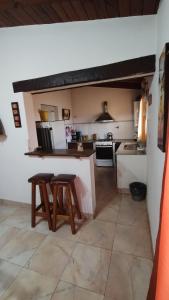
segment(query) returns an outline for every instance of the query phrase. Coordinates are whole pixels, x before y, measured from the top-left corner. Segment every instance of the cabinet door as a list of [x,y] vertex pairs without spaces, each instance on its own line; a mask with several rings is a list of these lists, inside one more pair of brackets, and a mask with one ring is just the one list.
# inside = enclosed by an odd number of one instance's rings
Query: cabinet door
[[75,142],[69,142],[68,145],[68,149],[76,149],[77,151],[77,143]]
[[85,142],[87,143],[83,143],[83,147],[84,151],[86,149],[93,149],[93,142]]

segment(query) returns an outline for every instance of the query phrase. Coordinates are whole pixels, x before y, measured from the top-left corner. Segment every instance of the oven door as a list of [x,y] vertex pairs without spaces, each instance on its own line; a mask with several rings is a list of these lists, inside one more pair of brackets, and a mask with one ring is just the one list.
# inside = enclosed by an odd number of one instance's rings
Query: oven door
[[112,166],[113,164],[113,149],[112,145],[96,145],[96,165],[99,166]]

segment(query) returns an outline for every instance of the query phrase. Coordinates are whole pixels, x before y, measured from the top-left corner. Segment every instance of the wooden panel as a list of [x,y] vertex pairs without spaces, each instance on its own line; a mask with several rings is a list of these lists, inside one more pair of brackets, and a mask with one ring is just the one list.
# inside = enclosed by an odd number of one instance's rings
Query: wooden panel
[[96,10],[97,18],[107,18],[107,13],[106,8],[105,1],[99,0],[94,0]]
[[15,20],[17,19],[13,16],[11,14],[8,10],[3,10],[2,12],[1,10],[1,15],[4,22],[6,19],[6,26],[12,26],[23,25],[17,20]]
[[141,89],[141,79],[143,78],[140,78],[140,82],[136,82],[124,81],[120,81],[112,82],[102,83],[94,85],[92,86],[99,87],[113,88],[128,89]]
[[64,10],[67,16],[68,14],[70,21],[74,20],[75,21],[81,20],[80,19],[73,7],[71,1],[69,0],[63,0],[59,2],[59,6],[60,4]]
[[105,0],[105,4],[107,13],[107,17],[109,18],[118,17],[120,16],[118,2],[118,0],[110,1],[112,0]]
[[62,22],[70,21],[70,18],[69,17],[63,8],[59,3],[58,1],[55,2],[51,4],[52,7],[56,12]]
[[83,6],[80,0],[71,0],[72,5],[74,9],[80,20],[85,20],[89,19],[87,18],[87,14],[84,8],[83,7]]
[[133,16],[138,15],[142,15],[143,11],[144,1],[136,0],[131,0],[131,15]]
[[143,14],[151,14],[155,13],[157,4],[158,1],[154,0],[146,0],[148,1],[144,1],[143,12]]
[[44,13],[46,13],[48,16],[51,22],[54,23],[62,21],[61,19],[57,14],[55,10],[50,4],[46,3],[45,4],[41,4],[41,8],[43,9]]
[[156,13],[157,11],[160,0],[15,0],[0,0],[0,27],[4,26],[14,26],[32,24],[40,24],[60,22],[74,21],[87,20],[120,17],[135,15],[149,14]]
[[25,24],[30,25],[35,24],[35,20],[26,12],[25,12],[24,8],[19,5],[15,8],[16,9],[10,10],[11,15],[20,23],[18,24]]
[[83,1],[81,2],[85,10],[89,20],[96,19],[97,17],[97,15],[94,1],[88,0]]
[[132,15],[131,14],[130,0],[124,0],[126,1],[122,0],[118,0],[119,5],[119,9],[120,17],[124,17]]
[[100,81],[125,77],[131,76],[135,76],[144,74],[153,73],[155,70],[155,55],[148,56],[142,57],[120,62],[107,65],[100,66],[92,68],[84,69],[76,71],[72,71],[34,79],[27,80],[15,82],[14,81],[13,86],[14,92],[23,92],[34,91],[53,88],[58,87],[70,86],[78,84],[79,85],[83,85],[84,83],[88,83],[96,81]]

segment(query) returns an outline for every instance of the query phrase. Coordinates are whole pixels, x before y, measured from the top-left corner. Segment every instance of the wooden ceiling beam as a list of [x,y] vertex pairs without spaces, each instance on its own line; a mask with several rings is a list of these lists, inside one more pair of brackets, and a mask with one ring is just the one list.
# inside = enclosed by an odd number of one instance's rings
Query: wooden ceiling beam
[[113,81],[115,82],[99,83],[101,84],[91,85],[95,87],[108,88],[113,88],[128,89],[132,89],[137,90],[141,89],[141,82],[136,82],[124,81],[126,82],[122,81]]
[[78,14],[76,12],[70,0],[63,0],[59,2],[59,5],[61,5],[65,12],[68,16],[70,21],[76,21],[80,20],[80,18]]
[[55,11],[59,17],[62,22],[70,21],[70,18],[69,17],[63,8],[59,3],[58,1],[55,2],[51,4],[52,7]]
[[136,0],[131,0],[131,15],[135,16],[138,15],[142,15],[143,13],[143,11],[144,1]]
[[107,17],[109,18],[118,17],[120,16],[119,11],[119,9],[118,0],[113,0],[115,1],[109,0],[105,0],[105,4],[107,13]]
[[122,0],[118,0],[119,6],[120,17],[126,17],[131,15],[131,13],[130,0],[124,0],[126,1]]
[[156,14],[159,4],[160,0],[92,0],[0,0],[0,27],[10,26],[14,26],[36,24],[41,24],[61,22],[79,21],[119,17],[123,17],[137,15],[152,14]]
[[155,70],[155,55],[151,55],[149,56],[141,57],[107,65],[100,66],[91,68],[74,71],[71,71],[53,75],[40,78],[26,80],[22,81],[14,82],[13,85],[14,92],[28,92],[54,88],[69,87],[76,85],[93,84],[91,83],[98,82],[109,80],[118,79],[126,77],[134,77],[147,75],[151,73],[152,74]]
[[86,0],[81,2],[83,7],[84,7],[84,11],[85,10],[89,20],[92,20],[97,18],[97,14],[94,1],[92,0],[93,1],[89,0]]
[[157,1],[155,0],[144,0],[143,13],[144,14],[146,15],[150,14],[154,14],[156,9],[157,3]]
[[71,3],[77,15],[79,16],[80,20],[88,20],[88,17],[86,12],[81,2],[81,0],[71,0]]

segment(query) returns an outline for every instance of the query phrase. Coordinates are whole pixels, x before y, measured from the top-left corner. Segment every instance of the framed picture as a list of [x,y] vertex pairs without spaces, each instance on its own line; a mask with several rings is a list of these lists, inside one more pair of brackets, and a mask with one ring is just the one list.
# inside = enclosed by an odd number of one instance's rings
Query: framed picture
[[65,120],[69,120],[70,118],[70,109],[62,109],[62,119]]
[[20,128],[21,126],[21,122],[20,115],[19,106],[18,102],[11,102],[12,111],[13,113],[14,123],[16,128]]
[[167,123],[168,119],[168,112],[169,104],[168,106],[169,98],[169,89],[168,85],[169,77],[169,43],[167,43],[164,48],[160,57],[159,62],[159,100],[158,119],[158,146],[161,150],[161,151],[165,152],[166,140]]

